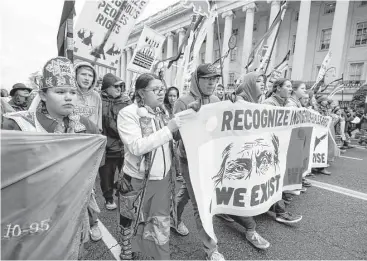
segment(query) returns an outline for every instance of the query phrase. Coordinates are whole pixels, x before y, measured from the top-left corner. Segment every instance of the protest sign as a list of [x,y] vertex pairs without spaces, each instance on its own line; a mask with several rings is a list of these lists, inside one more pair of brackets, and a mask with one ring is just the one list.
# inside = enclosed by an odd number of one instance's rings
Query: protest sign
[[128,70],[141,74],[146,73],[152,73],[154,62],[157,58],[162,49],[165,38],[163,35],[161,35],[152,29],[146,26],[145,25],[142,32],[132,58],[127,67],[127,71]]
[[[118,61],[122,51],[125,47],[129,36],[138,18],[150,0],[127,0],[125,5],[122,9],[121,15],[116,18],[120,7],[122,6],[124,1],[120,0],[109,1],[105,0],[98,1],[86,1],[77,21],[74,29],[75,33],[74,54],[87,59],[93,60],[97,57],[100,63],[117,68]],[[117,20],[116,24],[112,29],[111,35],[109,37],[101,54],[93,52],[95,48],[101,45],[106,34],[113,25],[114,18]]]
[[195,193],[201,219],[205,230],[215,240],[212,222],[212,216],[219,213],[233,214],[240,216],[254,216],[266,212],[273,204],[281,199],[283,190],[287,190],[294,186],[301,186],[302,176],[306,169],[310,169],[313,142],[312,137],[313,128],[317,126],[326,130],[328,126],[328,118],[308,110],[248,103],[243,101],[235,102],[226,101],[203,106],[193,119],[188,119],[180,129],[181,134],[187,154],[191,181]]
[[312,161],[312,167],[314,168],[318,168],[327,167],[328,155],[328,129],[317,127],[315,127],[314,130],[313,137],[314,143]]
[[100,135],[72,134],[47,134],[12,131],[2,131],[1,136],[1,221],[1,258],[22,260],[26,259],[45,260],[56,260],[77,259],[80,244],[82,220],[86,213],[86,209],[104,151],[106,142],[106,138]]

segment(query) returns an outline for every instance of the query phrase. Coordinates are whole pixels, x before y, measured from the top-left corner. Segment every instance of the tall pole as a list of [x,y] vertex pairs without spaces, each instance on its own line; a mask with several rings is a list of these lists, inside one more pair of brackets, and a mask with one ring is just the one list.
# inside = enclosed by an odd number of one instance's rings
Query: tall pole
[[222,78],[221,76],[222,85],[224,86],[223,69],[223,62],[221,58],[222,56],[221,40],[220,33],[219,22],[219,18],[218,13],[216,18],[217,28],[217,32],[218,38],[217,36],[219,50],[219,54],[220,60],[219,58],[220,64],[221,72]]

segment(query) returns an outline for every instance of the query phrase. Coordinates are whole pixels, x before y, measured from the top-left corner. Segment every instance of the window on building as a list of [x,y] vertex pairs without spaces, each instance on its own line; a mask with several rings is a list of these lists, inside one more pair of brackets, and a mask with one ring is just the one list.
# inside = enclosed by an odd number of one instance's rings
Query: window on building
[[361,79],[362,79],[362,75],[364,63],[351,63],[349,67],[349,80],[354,81],[358,83],[360,83]]
[[254,23],[253,27],[253,31],[257,31],[257,23]]
[[200,53],[200,60],[203,65],[205,62],[205,52],[201,52],[203,53]]
[[215,60],[214,58],[215,61],[219,59],[220,58],[220,54],[219,50],[215,50],[215,54],[214,52],[215,56]]
[[321,68],[321,66],[319,65],[317,66],[316,67],[316,78]]
[[324,14],[330,14],[335,12],[336,2],[327,2],[326,4],[325,2]]
[[237,59],[237,47],[236,47],[230,51],[230,61],[236,61]]
[[367,44],[367,20],[366,22],[362,22],[357,24],[356,38],[355,43],[356,46],[365,45]]
[[367,6],[367,1],[361,1],[360,6]]
[[238,35],[238,29],[233,29],[232,32],[233,35]]
[[235,73],[229,73],[229,86],[234,86],[235,82]]
[[290,79],[292,75],[292,68],[290,68],[288,69],[289,75],[287,76],[288,78],[289,79]]
[[296,39],[296,35],[293,35],[292,38],[292,53],[293,55],[295,51]]
[[296,12],[295,21],[298,21],[299,19],[299,12]]
[[328,50],[329,48],[331,36],[332,30],[331,28],[329,29],[322,30],[321,35],[320,51],[321,50]]

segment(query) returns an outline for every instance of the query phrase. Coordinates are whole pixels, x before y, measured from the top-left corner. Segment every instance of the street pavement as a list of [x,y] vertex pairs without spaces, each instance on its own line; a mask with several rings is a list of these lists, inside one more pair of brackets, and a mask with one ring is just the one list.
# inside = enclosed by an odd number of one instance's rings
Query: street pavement
[[[295,260],[305,259],[318,260],[367,260],[367,149],[358,147],[350,149],[333,163],[329,169],[332,173],[332,176],[318,175],[308,180],[317,182],[317,186],[310,187],[306,192],[295,198],[287,208],[288,211],[304,215],[302,221],[292,226],[278,223],[270,215],[266,214],[255,217],[257,224],[257,232],[269,241],[271,245],[267,250],[258,250],[248,243],[245,237],[245,230],[237,224],[224,221],[215,217],[214,222],[215,232],[219,241],[218,246],[220,251],[227,260],[242,260],[246,259],[255,260],[276,260],[280,259]],[[90,242],[86,244],[87,253],[83,259],[90,260],[113,260],[118,259],[120,236],[118,230],[117,211],[107,211],[104,206],[104,200],[100,189],[99,178],[96,182],[97,194],[97,201],[101,209],[99,218],[106,230],[103,230],[104,239],[97,242]],[[182,237],[172,231],[170,240],[171,250],[171,260],[201,260],[206,258],[196,228],[190,201],[184,210],[183,220],[190,231],[189,236]],[[151,259],[139,254],[138,259]]]

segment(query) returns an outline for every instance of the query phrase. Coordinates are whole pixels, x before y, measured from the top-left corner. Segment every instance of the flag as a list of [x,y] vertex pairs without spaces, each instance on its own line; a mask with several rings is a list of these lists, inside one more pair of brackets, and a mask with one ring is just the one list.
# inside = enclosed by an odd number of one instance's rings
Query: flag
[[212,9],[211,11],[211,9],[210,4],[208,0],[201,1],[193,0],[181,0],[181,4],[184,8],[188,8],[188,9],[192,7],[193,8],[193,12],[200,15],[208,17],[210,17]]
[[328,96],[329,99],[330,97],[330,99],[337,93],[341,91],[344,91],[344,84],[340,84],[342,85],[336,85],[333,90],[332,90]]
[[87,219],[87,207],[100,163],[104,153],[107,138],[101,135],[75,134],[50,134],[3,130],[1,134],[1,220],[1,259],[10,260],[42,260],[46,259],[55,260],[77,259],[81,238],[83,220]]
[[[267,41],[272,34],[274,32],[279,30],[282,19],[283,21],[284,15],[283,10],[285,13],[285,4],[282,5],[282,6],[269,29],[254,47],[249,56],[247,64],[245,68],[249,71],[253,68],[257,70],[259,70],[261,65],[262,66],[264,67],[264,59],[267,53],[269,48],[273,43],[267,43]],[[276,41],[276,37],[272,40]]]
[[326,73],[327,68],[331,60],[331,56],[332,54],[330,50],[329,50],[323,61],[317,76],[315,84],[310,88],[315,91],[313,92],[316,93],[317,93],[321,86],[324,82],[324,78]]
[[277,65],[270,74],[267,75],[267,78],[272,77],[273,79],[277,79],[280,78],[282,73],[288,68],[288,64],[290,55],[290,49],[280,64]]
[[59,26],[59,30],[57,36],[57,42],[58,56],[61,56],[66,57],[72,61],[73,61],[73,18],[75,14],[75,0],[65,0]]

